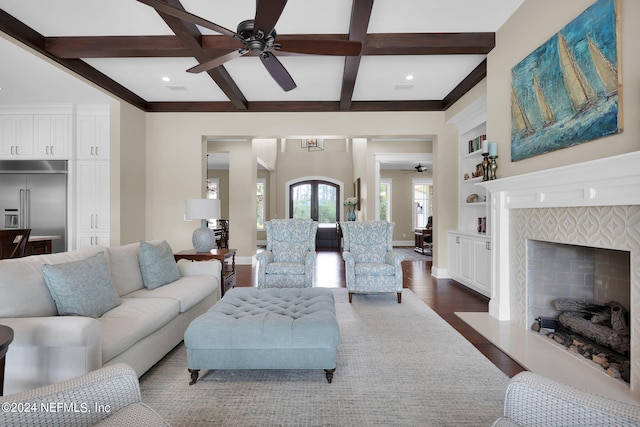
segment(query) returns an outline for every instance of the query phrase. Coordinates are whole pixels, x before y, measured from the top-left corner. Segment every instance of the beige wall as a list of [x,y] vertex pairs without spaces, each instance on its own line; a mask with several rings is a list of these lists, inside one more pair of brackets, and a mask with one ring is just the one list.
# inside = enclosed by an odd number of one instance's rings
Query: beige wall
[[145,113],[129,104],[112,104],[111,111],[111,136],[112,140],[110,156],[111,172],[111,245],[118,245],[136,242],[145,239],[146,206],[145,208],[146,191]]
[[[175,251],[190,248],[193,223],[183,221],[185,199],[202,196],[203,184],[206,174],[205,155],[207,151],[206,136],[218,136],[258,138],[277,138],[290,135],[306,135],[323,134],[351,136],[390,135],[399,136],[436,135],[445,152],[456,149],[457,138],[454,127],[444,123],[444,113],[411,112],[365,113],[146,113],[147,172],[146,177],[146,239],[160,238],[168,240]],[[256,154],[240,142],[229,142],[225,149],[240,165],[237,177],[230,176],[231,207],[229,212],[231,244],[238,249],[238,256],[246,261],[255,254],[255,220],[252,216],[255,199]],[[369,159],[372,154],[368,151],[365,156],[342,163],[345,170],[359,168],[363,170],[361,178],[368,198],[375,197],[375,185],[365,186],[367,182],[375,183],[374,168]],[[444,156],[449,163],[437,163],[441,171],[443,193],[450,193],[456,189],[456,155]],[[451,200],[437,203],[435,217],[439,208],[445,218],[455,207],[455,196]],[[321,174],[331,162],[317,162],[315,170],[303,167],[299,173],[306,175]],[[280,190],[287,177],[280,177],[278,170],[288,173],[289,168],[279,164],[274,173]],[[356,173],[343,175],[350,191]],[[442,250],[443,256],[438,262],[446,266],[446,251]],[[367,207],[367,216],[376,217],[372,207]],[[277,216],[283,215],[277,207]],[[278,206],[283,206],[278,198]]]
[[511,68],[518,63],[587,8],[593,4],[595,0],[576,0],[568,1],[546,0],[526,0],[507,23],[496,33],[496,48],[488,55],[487,104],[488,109],[487,132],[488,139],[498,143],[499,162],[499,178],[635,151],[640,149],[640,68],[640,50],[637,45],[640,38],[640,28],[637,24],[640,13],[640,0],[621,0],[620,20],[621,24],[622,104],[621,108],[624,120],[624,129],[622,133],[516,162],[510,162],[510,134],[511,130],[510,111],[510,94]]

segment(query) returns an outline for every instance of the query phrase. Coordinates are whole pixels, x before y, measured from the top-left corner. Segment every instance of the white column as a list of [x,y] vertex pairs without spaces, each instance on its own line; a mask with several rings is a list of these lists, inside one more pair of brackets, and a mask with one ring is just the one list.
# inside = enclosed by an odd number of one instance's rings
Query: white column
[[510,302],[509,279],[510,275],[509,256],[509,211],[506,206],[507,196],[506,192],[490,193],[491,207],[492,263],[492,268],[491,299],[489,305],[489,313],[499,320],[510,320]]

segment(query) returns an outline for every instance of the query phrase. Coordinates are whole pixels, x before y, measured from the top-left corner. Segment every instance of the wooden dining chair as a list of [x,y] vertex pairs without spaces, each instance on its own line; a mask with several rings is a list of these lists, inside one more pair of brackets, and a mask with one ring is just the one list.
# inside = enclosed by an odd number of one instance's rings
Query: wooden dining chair
[[20,258],[25,256],[26,248],[31,229],[2,229],[0,232],[0,259]]

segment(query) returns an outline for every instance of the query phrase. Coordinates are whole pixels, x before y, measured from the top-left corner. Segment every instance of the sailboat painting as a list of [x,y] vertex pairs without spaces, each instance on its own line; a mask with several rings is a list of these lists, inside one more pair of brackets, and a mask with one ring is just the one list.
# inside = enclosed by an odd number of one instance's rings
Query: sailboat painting
[[599,0],[520,62],[512,68],[511,107],[511,161],[517,161],[622,132],[622,117],[620,107],[621,81],[619,65],[619,37],[618,24],[620,0]]

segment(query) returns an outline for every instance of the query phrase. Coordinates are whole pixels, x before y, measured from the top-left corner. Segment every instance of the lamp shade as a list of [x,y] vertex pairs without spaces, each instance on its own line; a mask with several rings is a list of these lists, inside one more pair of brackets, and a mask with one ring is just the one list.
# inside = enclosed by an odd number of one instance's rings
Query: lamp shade
[[219,199],[187,199],[185,203],[186,220],[201,219],[218,219],[220,216],[220,203]]

